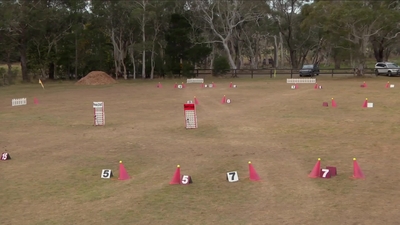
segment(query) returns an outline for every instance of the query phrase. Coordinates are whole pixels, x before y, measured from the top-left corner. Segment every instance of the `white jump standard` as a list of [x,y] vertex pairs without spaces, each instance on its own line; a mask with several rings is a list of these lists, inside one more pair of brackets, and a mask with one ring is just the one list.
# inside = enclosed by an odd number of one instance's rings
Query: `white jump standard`
[[291,83],[297,84],[302,83],[316,83],[316,78],[288,78],[287,81],[288,84]]
[[195,104],[191,103],[186,103],[188,104],[184,104],[184,108],[185,124],[185,128],[188,129],[193,129],[198,128],[197,120],[196,109]]
[[27,98],[20,98],[16,99],[12,99],[12,106],[16,106],[27,105]]
[[105,119],[104,106],[104,102],[93,102],[94,116],[94,125],[96,126],[100,126],[105,125]]
[[202,78],[189,78],[191,79],[187,79],[187,83],[189,84],[190,83],[204,83],[204,79]]

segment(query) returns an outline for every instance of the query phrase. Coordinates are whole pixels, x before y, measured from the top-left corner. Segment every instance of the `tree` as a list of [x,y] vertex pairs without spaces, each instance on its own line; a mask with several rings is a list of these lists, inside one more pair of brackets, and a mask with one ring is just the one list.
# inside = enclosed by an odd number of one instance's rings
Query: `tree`
[[235,32],[238,28],[241,25],[245,22],[253,22],[260,18],[264,17],[266,14],[258,9],[266,7],[266,3],[257,1],[234,0],[232,1],[218,0],[212,1],[196,0],[192,0],[190,8],[191,8],[195,18],[194,22],[198,24],[195,25],[204,31],[213,33],[213,38],[207,42],[210,43],[221,43],[229,60],[229,63],[232,69],[236,69],[237,66],[234,60],[237,52],[237,42],[235,47],[234,38]]
[[208,56],[211,52],[211,48],[207,47],[205,43],[199,44],[197,43],[205,41],[201,39],[201,29],[193,29],[191,25],[186,17],[180,14],[172,14],[170,17],[169,26],[167,30],[165,35],[165,39],[167,43],[165,48],[165,52],[169,59],[168,64],[169,70],[176,73],[180,71],[180,62],[189,62],[194,65],[202,60]]

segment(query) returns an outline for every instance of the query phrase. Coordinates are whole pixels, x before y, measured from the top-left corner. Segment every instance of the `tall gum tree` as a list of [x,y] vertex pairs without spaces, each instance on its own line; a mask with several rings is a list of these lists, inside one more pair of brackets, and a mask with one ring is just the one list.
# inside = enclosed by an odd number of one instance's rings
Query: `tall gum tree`
[[259,18],[263,17],[266,15],[258,11],[257,8],[266,6],[267,2],[257,1],[233,0],[232,1],[218,0],[211,1],[197,0],[192,0],[190,6],[192,12],[197,22],[197,26],[201,27],[204,31],[212,33],[214,38],[207,43],[221,43],[227,56],[231,69],[238,69],[234,59],[236,58],[237,44],[234,35],[239,26],[245,22],[253,22]]

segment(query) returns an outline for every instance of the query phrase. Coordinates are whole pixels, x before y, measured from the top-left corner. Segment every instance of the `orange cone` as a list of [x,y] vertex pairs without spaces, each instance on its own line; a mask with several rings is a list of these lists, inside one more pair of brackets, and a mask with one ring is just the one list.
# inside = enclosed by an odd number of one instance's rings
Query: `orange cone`
[[367,108],[368,102],[368,98],[366,98],[362,106],[363,108]]
[[253,181],[257,181],[261,179],[260,178],[256,171],[251,163],[251,161],[248,162],[249,166],[249,179]]
[[320,173],[321,169],[320,168],[320,160],[322,159],[318,158],[318,160],[314,167],[308,176],[308,177],[312,178],[316,178],[320,177]]
[[125,168],[124,169],[124,164],[123,166],[122,161],[120,161],[119,164],[119,178],[117,179],[122,180],[126,180],[130,179],[130,178]]
[[355,157],[354,159],[353,157],[353,176],[350,178],[357,179],[365,179],[365,177],[358,164]]
[[195,95],[194,97],[194,102],[196,106],[197,104],[198,106],[199,102],[196,97]]
[[390,85],[389,81],[388,81],[385,86],[385,88],[389,88],[390,86]]
[[175,171],[174,175],[169,184],[180,184],[180,165],[177,165],[176,171]]
[[315,82],[314,89],[318,89],[318,84],[316,83]]
[[221,101],[222,104],[225,104],[226,102],[226,96],[224,95]]
[[332,107],[337,107],[337,105],[334,99],[335,98],[332,98],[331,103]]

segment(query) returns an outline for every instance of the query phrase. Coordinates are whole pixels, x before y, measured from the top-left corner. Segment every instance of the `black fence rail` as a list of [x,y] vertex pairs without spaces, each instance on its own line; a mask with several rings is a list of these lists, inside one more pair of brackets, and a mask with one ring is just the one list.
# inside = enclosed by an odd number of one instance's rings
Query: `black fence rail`
[[[271,78],[276,77],[288,78],[299,77],[299,69],[237,69],[235,70],[231,70],[221,76],[228,77],[251,77],[249,78],[267,77]],[[355,76],[357,75],[357,71],[352,68],[344,68],[340,69],[320,69],[319,75],[335,77],[346,76],[350,75]],[[201,78],[213,75],[212,70],[206,69],[196,69],[193,76]],[[363,74],[368,76],[375,75],[374,69],[364,69]]]

